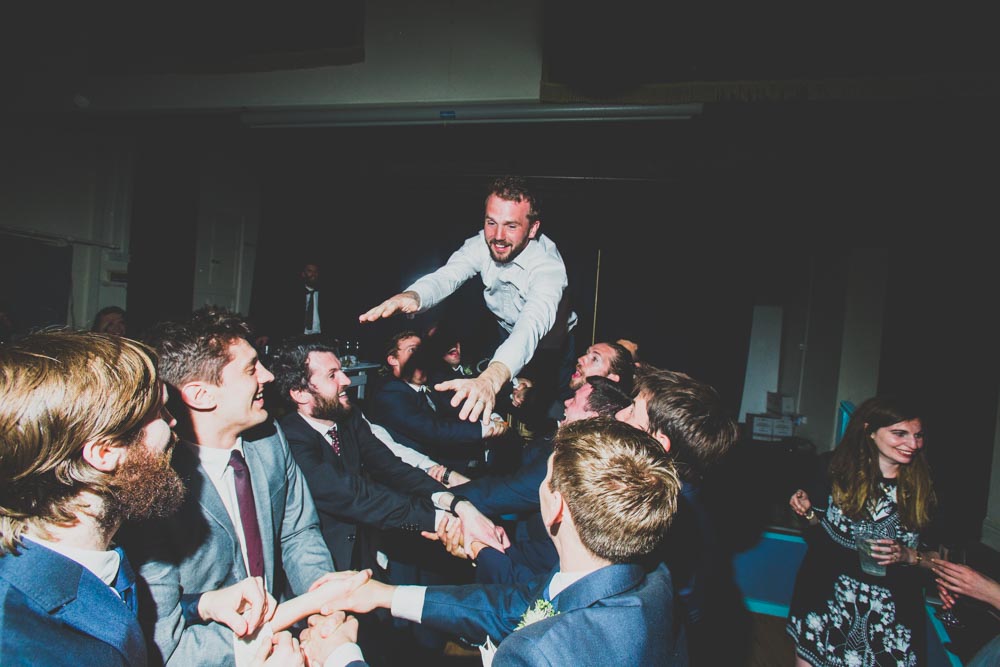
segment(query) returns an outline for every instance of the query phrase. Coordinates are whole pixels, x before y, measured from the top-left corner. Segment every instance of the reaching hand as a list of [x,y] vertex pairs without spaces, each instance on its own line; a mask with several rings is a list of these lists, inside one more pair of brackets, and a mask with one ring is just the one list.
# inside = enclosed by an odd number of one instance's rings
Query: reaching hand
[[498,437],[506,433],[510,425],[498,415],[494,414],[489,424],[483,437],[488,439]]
[[497,391],[508,382],[511,376],[508,368],[501,362],[493,361],[487,367],[476,379],[457,379],[437,384],[434,389],[438,391],[447,391],[451,390],[455,392],[451,402],[452,407],[456,407],[464,402],[459,413],[459,418],[475,422],[492,414]]
[[359,316],[359,322],[363,323],[368,322],[372,322],[382,318],[387,318],[400,311],[407,314],[416,313],[419,309],[419,296],[414,292],[408,291],[396,295],[390,298]]
[[250,577],[240,582],[219,590],[203,593],[198,604],[198,612],[203,620],[213,621],[226,625],[239,637],[251,635],[275,614],[276,604],[275,599],[266,591],[261,577]]
[[344,608],[345,601],[352,592],[370,579],[372,572],[366,569],[359,572],[347,571],[329,573],[317,579],[306,593],[290,599],[279,605],[271,624],[272,628],[277,631],[289,627],[300,620],[316,613],[325,613]]
[[468,555],[472,557],[471,548],[473,542],[481,542],[499,551],[503,552],[510,546],[510,542],[503,528],[497,526],[483,514],[469,501],[462,501],[457,504],[455,510],[461,520],[463,528],[463,541]]
[[935,558],[931,558],[932,570],[937,577],[936,582],[938,586],[953,594],[952,598],[962,595],[982,601],[1000,609],[1000,583],[966,565],[953,563]]
[[340,646],[346,643],[357,643],[358,622],[355,617],[347,615],[340,610],[327,616],[315,615],[309,617],[309,627],[299,633],[303,651],[310,667],[322,667],[330,654]]
[[251,663],[251,667],[303,667],[306,663],[300,647],[299,640],[295,639],[289,632],[285,631],[274,634],[266,641],[262,641],[257,653]]

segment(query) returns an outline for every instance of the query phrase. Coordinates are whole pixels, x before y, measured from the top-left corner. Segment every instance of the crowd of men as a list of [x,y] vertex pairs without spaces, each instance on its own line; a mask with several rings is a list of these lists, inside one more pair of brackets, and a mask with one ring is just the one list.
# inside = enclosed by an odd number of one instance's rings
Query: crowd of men
[[[693,377],[641,364],[622,342],[597,342],[572,361],[574,315],[564,307],[565,270],[552,242],[540,236],[538,204],[519,179],[500,179],[487,196],[484,231],[468,241],[442,269],[361,316],[362,321],[430,308],[478,270],[504,336],[486,368],[477,377],[460,367],[460,344],[422,345],[420,334],[404,329],[387,346],[386,363],[391,372],[362,410],[352,402],[337,347],[322,339],[319,282],[305,295],[305,321],[289,335],[262,338],[240,315],[218,307],[201,307],[184,321],[162,322],[137,340],[108,332],[49,331],[30,334],[0,349],[0,657],[2,665],[394,665],[440,657],[444,641],[477,648],[497,664],[732,664],[747,617],[701,495],[701,479],[736,441],[736,426],[715,389]],[[555,428],[523,436],[495,408],[515,413],[534,404],[555,418]],[[717,642],[707,629],[726,626],[729,642]],[[266,403],[264,388],[273,383],[281,405]],[[266,368],[254,343],[271,350]],[[501,299],[492,280],[512,291]]]

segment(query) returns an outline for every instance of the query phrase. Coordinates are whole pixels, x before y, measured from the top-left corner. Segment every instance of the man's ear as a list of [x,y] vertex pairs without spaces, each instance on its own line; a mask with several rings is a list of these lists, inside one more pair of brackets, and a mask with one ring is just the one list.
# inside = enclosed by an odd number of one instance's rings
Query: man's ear
[[556,502],[558,502],[558,506],[550,520],[546,522],[546,526],[553,535],[558,529],[558,525],[563,522],[566,505],[559,491],[553,491],[553,497]]
[[531,222],[529,226],[529,230],[528,239],[536,239],[540,226],[540,220],[537,220],[532,223]]
[[181,387],[179,393],[185,406],[197,410],[207,410],[216,407],[216,401],[211,386],[204,382],[198,381],[194,381],[186,384]]
[[666,435],[659,431],[652,434],[655,439],[660,442],[663,447],[665,451],[669,453],[671,446],[670,438]]
[[125,451],[125,447],[105,439],[90,441],[84,444],[82,453],[84,460],[97,470],[108,473],[113,472],[124,459]]
[[310,392],[304,389],[289,389],[289,396],[296,405],[303,405],[309,402]]
[[608,373],[610,374],[606,377],[610,380],[621,383],[621,380],[619,374],[615,373]]
[[390,355],[386,357],[387,364],[391,367],[398,368],[399,366],[399,361],[397,356]]

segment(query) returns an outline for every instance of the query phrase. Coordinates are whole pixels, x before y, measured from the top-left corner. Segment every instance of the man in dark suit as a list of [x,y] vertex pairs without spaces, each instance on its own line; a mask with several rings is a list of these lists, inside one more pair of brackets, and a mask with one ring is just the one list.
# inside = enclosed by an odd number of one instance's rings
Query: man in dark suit
[[129,339],[94,333],[52,332],[33,334],[0,349],[0,515],[0,664],[7,666],[67,665],[147,665],[147,648],[137,617],[134,572],[120,547],[112,548],[112,539],[122,522],[173,513],[183,500],[184,486],[169,464],[175,441],[169,429],[173,419],[164,407],[165,391],[157,379],[151,350]]
[[420,348],[419,342],[407,351],[415,335],[398,339],[396,348],[388,349],[387,360],[393,376],[387,378],[369,400],[367,411],[371,420],[386,429],[397,442],[429,455],[444,465],[465,475],[478,475],[487,463],[487,440],[493,441],[506,433],[507,424],[497,416],[483,423],[466,421],[438,410],[432,395],[433,391],[428,385],[426,369],[432,366],[429,350]]
[[659,444],[648,434],[609,418],[593,418],[562,426],[555,436],[545,478],[538,491],[544,522],[560,556],[558,568],[525,586],[394,587],[371,581],[353,592],[349,609],[391,608],[394,614],[460,635],[475,643],[496,642],[495,664],[544,665],[687,665],[684,635],[675,635],[670,574],[663,566],[648,574],[634,562],[654,549],[673,517],[679,486],[676,470]]
[[283,339],[293,336],[314,335],[332,343],[331,333],[334,329],[335,305],[333,294],[322,291],[320,264],[308,260],[302,266],[295,280],[273,285],[262,286],[259,294],[255,294],[251,311],[254,333],[254,344],[258,349],[279,344]]
[[187,321],[161,323],[149,336],[158,350],[160,375],[169,386],[182,441],[173,454],[173,465],[188,486],[186,498],[177,513],[162,520],[148,521],[129,532],[126,548],[137,564],[140,584],[152,603],[149,614],[139,614],[148,636],[152,636],[151,661],[171,665],[227,666],[246,663],[257,654],[258,646],[242,638],[256,632],[264,616],[253,615],[254,623],[234,619],[217,609],[219,599],[234,600],[232,595],[219,595],[223,591],[261,590],[266,596],[281,597],[288,587],[295,596],[307,592],[312,584],[333,570],[332,559],[320,533],[319,520],[304,477],[292,457],[281,428],[271,422],[264,407],[263,388],[273,379],[246,338],[250,332],[244,319],[222,308],[207,306],[196,311]]
[[293,456],[303,471],[319,514],[322,532],[338,570],[376,567],[375,536],[371,528],[435,533],[452,506],[465,528],[500,547],[495,526],[469,502],[455,501],[455,495],[424,472],[401,461],[371,431],[360,412],[351,405],[346,389],[351,380],[343,371],[334,349],[321,343],[304,339],[291,339],[277,350],[272,365],[281,394],[295,409],[280,420]]

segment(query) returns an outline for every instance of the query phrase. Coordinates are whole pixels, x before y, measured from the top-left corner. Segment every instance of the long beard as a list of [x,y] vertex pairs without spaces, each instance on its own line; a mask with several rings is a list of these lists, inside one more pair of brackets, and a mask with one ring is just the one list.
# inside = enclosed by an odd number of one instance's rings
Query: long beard
[[353,406],[349,403],[344,406],[337,397],[330,399],[313,392],[314,402],[312,410],[312,417],[316,419],[330,421],[337,421],[349,415],[353,411]]
[[179,508],[183,501],[186,491],[183,482],[171,465],[172,451],[177,442],[176,436],[172,434],[170,444],[162,454],[153,453],[141,441],[129,447],[128,455],[122,465],[113,473],[111,481],[111,493],[105,504],[105,512],[102,522],[106,525],[114,525],[122,521],[138,521],[169,516]]

